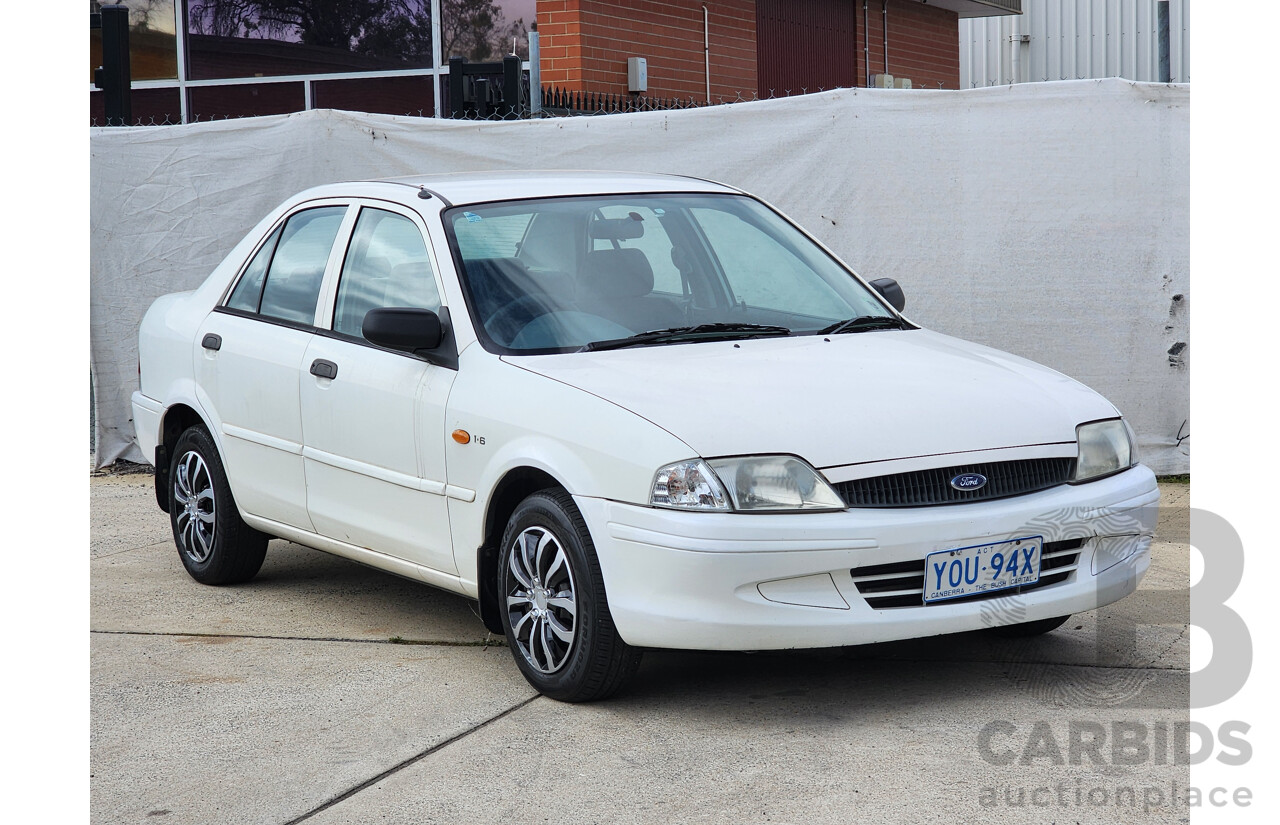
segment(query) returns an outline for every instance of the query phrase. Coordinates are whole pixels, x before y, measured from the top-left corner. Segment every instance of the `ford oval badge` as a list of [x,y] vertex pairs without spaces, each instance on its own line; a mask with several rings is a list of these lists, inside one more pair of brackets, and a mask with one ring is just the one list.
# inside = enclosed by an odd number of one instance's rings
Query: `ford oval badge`
[[950,484],[954,489],[961,491],[975,491],[980,489],[986,485],[988,480],[985,476],[977,473],[965,473],[956,476],[951,479]]

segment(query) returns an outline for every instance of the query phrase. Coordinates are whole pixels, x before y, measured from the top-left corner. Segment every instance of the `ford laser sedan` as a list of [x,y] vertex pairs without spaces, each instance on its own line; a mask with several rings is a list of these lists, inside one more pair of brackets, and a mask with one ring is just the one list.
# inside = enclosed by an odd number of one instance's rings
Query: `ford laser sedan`
[[643,648],[750,650],[852,645],[994,627],[1029,636],[1131,593],[1147,569],[1158,492],[1152,472],[1136,462],[1132,433],[1115,406],[1070,378],[1026,360],[920,328],[902,315],[903,292],[891,279],[865,282],[820,243],[759,199],[731,187],[690,178],[631,174],[543,173],[420,177],[327,185],[296,195],[263,219],[196,291],[162,297],[149,309],[140,331],[141,388],[132,399],[138,442],[155,463],[157,500],[170,517],[180,560],[195,580],[216,586],[248,581],[260,570],[270,537],[283,538],[476,599],[484,626],[505,636],[518,667],[536,690],[563,701],[595,700],[615,692],[636,670]]

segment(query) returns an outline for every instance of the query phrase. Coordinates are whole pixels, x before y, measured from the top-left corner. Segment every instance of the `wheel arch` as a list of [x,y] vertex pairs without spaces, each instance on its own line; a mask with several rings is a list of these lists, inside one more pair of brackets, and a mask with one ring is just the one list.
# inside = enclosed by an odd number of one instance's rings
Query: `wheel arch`
[[200,426],[213,433],[208,423],[196,409],[188,404],[179,402],[172,405],[164,411],[160,424],[159,439],[154,457],[155,475],[155,492],[158,504],[164,512],[169,512],[169,479],[170,463],[174,446],[183,432],[193,426]]
[[495,583],[500,543],[508,521],[520,502],[533,493],[546,489],[558,489],[568,491],[566,485],[545,470],[530,466],[520,466],[508,470],[497,483],[489,497],[483,524],[483,540],[477,552],[477,582],[480,616],[486,628],[497,635],[504,635],[499,612],[498,595]]

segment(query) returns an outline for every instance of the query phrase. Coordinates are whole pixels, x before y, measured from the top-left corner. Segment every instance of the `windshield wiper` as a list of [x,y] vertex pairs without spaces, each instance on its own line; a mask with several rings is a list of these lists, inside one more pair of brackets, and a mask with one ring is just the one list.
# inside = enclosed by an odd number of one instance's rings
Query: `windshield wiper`
[[581,351],[597,351],[680,341],[705,340],[720,338],[767,336],[783,336],[792,334],[788,327],[745,323],[706,323],[692,326],[647,331],[623,338],[603,340],[592,342],[583,347]]
[[858,332],[883,329],[907,329],[908,325],[902,319],[891,316],[876,316],[866,315],[840,321],[818,331],[818,335]]

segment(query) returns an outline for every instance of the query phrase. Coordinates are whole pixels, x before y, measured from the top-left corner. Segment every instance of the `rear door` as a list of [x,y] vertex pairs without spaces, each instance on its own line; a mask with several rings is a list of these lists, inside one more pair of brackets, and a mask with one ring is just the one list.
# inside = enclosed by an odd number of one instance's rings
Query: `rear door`
[[406,353],[380,348],[362,337],[364,313],[379,307],[408,307],[441,310],[441,295],[432,254],[419,216],[401,207],[376,201],[358,203],[354,227],[340,267],[336,290],[305,351],[300,397],[308,515],[319,534],[450,574],[456,574],[448,523],[444,461],[444,410],[455,372]]
[[222,456],[238,506],[244,512],[301,529],[313,530],[306,506],[299,385],[305,351],[314,336],[316,315],[324,277],[336,258],[335,241],[342,233],[348,210],[346,202],[312,202],[288,215],[268,236],[249,261],[225,302],[206,318],[196,341],[196,377],[221,434]]

